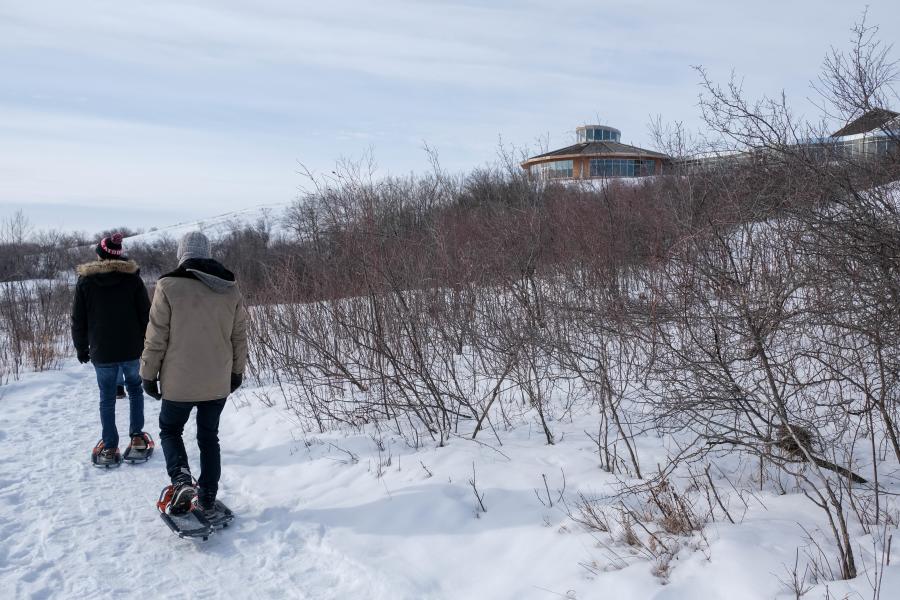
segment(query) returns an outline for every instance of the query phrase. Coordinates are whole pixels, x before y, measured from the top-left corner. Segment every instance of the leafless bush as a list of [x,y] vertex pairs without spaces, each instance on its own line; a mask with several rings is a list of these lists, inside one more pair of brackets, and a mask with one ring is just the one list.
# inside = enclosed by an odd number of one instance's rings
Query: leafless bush
[[17,379],[23,370],[45,370],[55,368],[65,352],[67,335],[69,330],[69,310],[71,299],[71,287],[67,284],[54,281],[44,282],[23,282],[0,282],[0,380],[10,376]]
[[[696,548],[703,548],[707,544],[701,532],[713,514],[711,505],[707,510],[697,510],[703,499],[696,488],[692,491],[678,490],[671,482],[667,474],[660,472],[657,476],[644,483],[626,486],[616,496],[605,498],[588,497],[583,493],[578,494],[571,508],[566,504],[567,513],[570,518],[598,536],[609,538],[607,543],[627,546],[635,555],[651,562],[653,574],[664,580],[668,578],[671,566],[671,561],[687,543]],[[619,557],[611,549],[607,549],[615,558]],[[600,545],[606,547],[601,540]]]
[[[656,343],[652,376],[659,391],[653,412],[658,425],[695,433],[697,456],[724,447],[752,454],[761,462],[787,473],[827,517],[837,551],[840,578],[856,577],[857,569],[848,520],[855,514],[863,525],[879,521],[878,449],[887,445],[897,457],[897,409],[887,399],[896,395],[897,317],[896,290],[898,221],[896,196],[884,182],[897,178],[897,152],[868,156],[847,155],[831,144],[810,145],[803,140],[826,137],[822,130],[795,119],[784,97],[748,102],[737,84],[718,87],[703,75],[706,94],[701,103],[706,120],[729,149],[742,151],[742,158],[718,170],[722,194],[735,208],[676,243],[667,262],[644,272],[650,301],[660,308],[650,343]],[[891,71],[878,48],[856,46],[846,57],[828,59],[824,81],[832,81],[831,99],[848,119],[860,115],[852,109],[884,94],[858,89],[863,85],[888,85]],[[867,436],[874,486],[853,465]],[[847,89],[849,70],[856,70],[856,88]]]
[[[556,442],[556,421],[587,405],[598,412],[598,425],[590,435],[605,470],[640,479],[649,477],[633,439],[650,428],[678,440],[680,464],[694,474],[695,495],[709,508],[701,510],[660,473],[643,492],[655,517],[629,507],[621,528],[646,545],[665,546],[665,537],[695,534],[710,517],[735,519],[705,466],[715,452],[739,452],[754,458],[760,486],[789,484],[807,494],[828,521],[843,578],[858,572],[852,544],[853,519],[869,530],[888,519],[879,484],[879,463],[888,455],[900,460],[897,399],[900,368],[900,207],[895,181],[900,175],[900,157],[894,150],[871,156],[845,152],[829,140],[826,123],[809,123],[795,116],[785,95],[750,101],[735,81],[719,86],[702,71],[702,110],[711,133],[694,149],[681,127],[658,126],[659,144],[686,158],[700,148],[737,153],[699,167],[689,159],[664,176],[629,185],[577,186],[531,178],[510,162],[462,176],[449,176],[438,169],[426,176],[376,180],[368,164],[343,164],[330,179],[318,180],[285,217],[291,238],[272,241],[265,225],[234,233],[227,246],[253,286],[253,370],[282,388],[287,406],[322,430],[336,424],[392,423],[399,433],[444,444],[454,436],[492,435],[502,444],[502,429],[524,420],[536,423],[545,442]],[[825,116],[845,122],[887,100],[895,69],[863,23],[849,55],[833,54],[825,63]],[[611,522],[582,501],[578,518],[599,532]]]

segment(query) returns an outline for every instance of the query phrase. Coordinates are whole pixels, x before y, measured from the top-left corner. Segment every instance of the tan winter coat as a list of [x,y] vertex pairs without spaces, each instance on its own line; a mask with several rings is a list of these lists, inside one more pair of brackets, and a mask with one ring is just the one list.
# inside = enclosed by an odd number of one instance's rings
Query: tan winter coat
[[[148,380],[159,379],[163,399],[188,402],[206,401],[224,398],[230,394],[231,373],[243,374],[247,359],[246,314],[241,293],[235,283],[182,267],[158,281],[151,307],[140,371],[141,377]],[[200,276],[195,279],[188,271]]]

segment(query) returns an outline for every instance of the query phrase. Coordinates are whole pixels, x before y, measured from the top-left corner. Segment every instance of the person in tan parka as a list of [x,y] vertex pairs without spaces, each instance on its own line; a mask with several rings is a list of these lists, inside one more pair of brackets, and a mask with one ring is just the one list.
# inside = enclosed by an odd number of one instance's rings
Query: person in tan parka
[[[195,502],[205,512],[214,512],[221,467],[218,433],[219,421],[227,396],[241,385],[247,359],[246,314],[241,293],[231,272],[210,257],[209,239],[199,231],[186,233],[179,243],[177,254],[179,265],[176,270],[161,277],[156,285],[141,360],[140,372],[145,392],[162,401],[159,418],[161,443],[172,484],[165,492],[167,513],[178,514],[191,510]],[[182,436],[184,427],[194,406],[197,410],[197,440],[200,452],[201,472],[195,488]]]

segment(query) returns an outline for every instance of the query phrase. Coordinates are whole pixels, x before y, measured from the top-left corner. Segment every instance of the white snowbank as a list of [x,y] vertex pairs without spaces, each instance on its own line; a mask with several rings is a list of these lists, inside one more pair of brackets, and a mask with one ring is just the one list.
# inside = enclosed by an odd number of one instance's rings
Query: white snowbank
[[[100,433],[93,368],[69,362],[62,371],[30,375],[0,388],[0,587],[9,598],[190,597],[194,598],[423,599],[592,599],[599,598],[738,599],[793,598],[784,583],[799,551],[801,570],[813,548],[803,529],[828,542],[827,525],[804,495],[757,492],[738,499],[720,479],[720,489],[738,523],[714,522],[699,536],[685,540],[665,580],[653,574],[654,564],[611,536],[587,531],[569,517],[558,499],[565,474],[565,496],[570,502],[578,492],[601,497],[614,493],[617,479],[602,470],[587,432],[596,428],[596,415],[586,414],[553,424],[559,444],[547,446],[538,427],[526,424],[500,433],[502,446],[487,433],[480,443],[457,437],[441,448],[426,439],[418,451],[389,429],[323,434],[306,434],[287,410],[262,406],[251,388],[234,394],[222,418],[223,474],[220,497],[239,515],[231,528],[202,543],[176,539],[157,516],[154,503],[166,480],[161,448],[149,463],[107,471],[93,468],[87,458]],[[859,535],[859,559],[870,571],[851,582],[819,584],[805,598],[839,597],[849,593],[871,598],[871,538]],[[637,441],[645,465],[665,461],[665,440],[647,436]],[[900,566],[886,568],[882,599],[900,595]],[[713,471],[732,475],[749,470],[736,458],[724,456]],[[146,399],[146,429],[156,436],[159,403]],[[193,467],[199,469],[192,425],[185,434]],[[474,469],[475,482],[488,512],[480,513],[470,484]],[[118,405],[120,432],[127,431],[127,401]],[[548,507],[542,475],[546,475],[554,506]]]
[[290,204],[286,202],[262,204],[194,221],[187,221],[125,238],[125,244],[134,243],[151,243],[167,235],[176,240],[189,231],[200,230],[213,238],[220,237],[229,231],[233,224],[253,225],[262,218],[271,224],[274,232],[281,231],[281,219],[285,210]]

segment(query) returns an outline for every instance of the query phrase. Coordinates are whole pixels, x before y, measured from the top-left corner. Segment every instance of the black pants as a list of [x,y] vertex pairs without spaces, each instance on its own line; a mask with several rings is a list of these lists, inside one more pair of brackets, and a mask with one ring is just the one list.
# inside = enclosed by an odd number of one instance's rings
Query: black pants
[[221,463],[218,433],[220,415],[225,405],[226,399],[198,402],[176,402],[163,399],[159,416],[160,440],[165,458],[167,472],[173,482],[185,471],[189,471],[188,459],[183,440],[183,430],[193,408],[197,407],[197,440],[200,452],[200,463],[201,470],[198,482],[202,494],[205,498],[214,499],[216,494],[221,473]]

